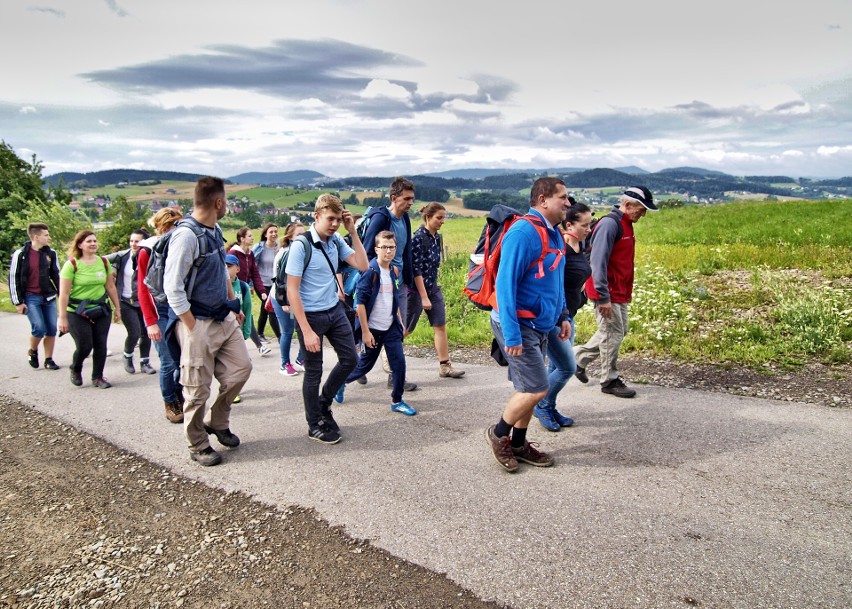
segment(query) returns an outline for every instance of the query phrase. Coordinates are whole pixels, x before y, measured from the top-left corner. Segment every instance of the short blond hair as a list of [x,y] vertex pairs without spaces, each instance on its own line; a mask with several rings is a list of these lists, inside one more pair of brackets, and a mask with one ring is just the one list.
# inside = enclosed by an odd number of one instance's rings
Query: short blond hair
[[339,197],[330,193],[326,193],[319,196],[315,204],[314,212],[317,213],[327,210],[337,214],[342,214],[345,208]]
[[148,224],[154,229],[157,234],[162,235],[170,231],[174,226],[183,216],[179,210],[171,207],[165,207],[157,212],[148,220]]

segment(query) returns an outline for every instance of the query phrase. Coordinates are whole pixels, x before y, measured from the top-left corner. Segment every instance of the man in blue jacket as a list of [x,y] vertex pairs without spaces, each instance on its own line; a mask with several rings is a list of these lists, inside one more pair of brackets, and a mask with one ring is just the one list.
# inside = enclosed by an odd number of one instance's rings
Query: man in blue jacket
[[[496,461],[508,472],[517,471],[519,461],[542,467],[552,466],[553,457],[539,451],[525,438],[535,405],[545,396],[549,386],[544,356],[547,350],[548,332],[557,325],[561,326],[559,340],[568,340],[571,331],[564,295],[564,241],[557,227],[564,219],[570,205],[565,184],[557,178],[547,177],[537,179],[531,190],[529,214],[512,225],[503,237],[502,250],[496,281],[496,307],[491,313],[491,325],[496,339],[508,361],[510,379],[516,391],[510,398],[498,423],[489,427],[485,434]],[[545,241],[548,246],[543,250],[541,246]]]

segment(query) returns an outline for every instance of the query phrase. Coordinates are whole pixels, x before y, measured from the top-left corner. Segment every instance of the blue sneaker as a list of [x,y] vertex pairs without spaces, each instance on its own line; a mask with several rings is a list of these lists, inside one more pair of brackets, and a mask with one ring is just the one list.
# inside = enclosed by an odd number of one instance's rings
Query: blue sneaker
[[346,385],[344,383],[339,389],[334,397],[334,399],[337,403],[342,404],[344,401],[344,394]]
[[555,407],[550,410],[554,420],[562,427],[569,427],[574,424],[574,420],[571,418],[563,415],[557,411]]
[[558,431],[561,429],[561,425],[554,419],[551,408],[543,408],[537,405],[534,409],[534,414],[536,418],[538,418],[543,427],[549,431]]
[[391,405],[391,411],[401,413],[407,416],[412,416],[416,414],[416,410],[409,405],[404,401],[399,402]]

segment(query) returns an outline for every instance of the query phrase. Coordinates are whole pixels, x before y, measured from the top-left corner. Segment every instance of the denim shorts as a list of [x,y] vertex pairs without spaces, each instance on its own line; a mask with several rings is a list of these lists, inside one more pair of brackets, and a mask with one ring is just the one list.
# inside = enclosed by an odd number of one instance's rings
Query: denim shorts
[[544,357],[547,351],[547,333],[543,333],[522,324],[520,325],[523,351],[521,356],[510,356],[505,353],[505,343],[501,325],[492,318],[491,325],[494,335],[508,362],[508,376],[517,391],[523,393],[536,393],[548,391],[549,385],[549,379]]
[[27,308],[26,314],[31,325],[31,335],[36,338],[51,337],[55,337],[57,333],[57,297],[47,300],[43,295],[27,293],[24,300]]

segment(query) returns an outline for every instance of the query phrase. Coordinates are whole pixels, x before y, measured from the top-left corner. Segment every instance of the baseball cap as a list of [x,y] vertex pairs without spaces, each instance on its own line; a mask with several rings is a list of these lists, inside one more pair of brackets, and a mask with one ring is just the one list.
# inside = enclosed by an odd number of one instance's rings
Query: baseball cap
[[658,209],[654,203],[652,193],[645,186],[635,186],[626,189],[623,194],[625,196],[642,204],[647,209],[653,211],[657,211]]
[[236,255],[232,254],[227,254],[225,257],[225,261],[226,265],[229,265],[240,266],[240,264],[239,260]]

